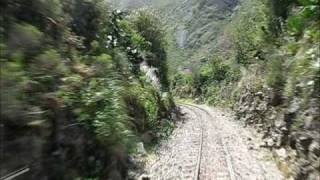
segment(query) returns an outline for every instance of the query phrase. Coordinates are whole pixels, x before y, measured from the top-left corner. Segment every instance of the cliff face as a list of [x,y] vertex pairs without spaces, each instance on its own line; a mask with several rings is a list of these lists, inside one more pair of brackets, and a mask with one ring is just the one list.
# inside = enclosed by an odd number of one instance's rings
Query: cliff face
[[164,6],[180,3],[178,2],[182,2],[182,0],[144,0],[116,0],[118,1],[112,0],[105,0],[109,3],[115,7],[119,9],[136,9],[144,7],[159,8],[166,7]]
[[[180,3],[170,9],[167,9],[166,15],[169,26],[169,32],[168,39],[176,47],[169,50],[169,58],[175,67],[185,67],[192,68],[196,67],[200,64],[202,59],[205,59],[216,46],[220,34],[223,30],[224,26],[230,19],[235,9],[238,4],[238,0],[203,0],[199,1],[193,0],[187,0],[182,3]],[[181,57],[176,57],[178,52]]]
[[320,137],[319,130],[320,126],[319,115],[319,98],[311,97],[307,103],[304,98],[298,96],[293,99],[285,99],[281,104],[277,104],[281,101],[274,90],[266,88],[260,91],[248,88],[246,88],[241,91],[241,95],[239,100],[234,107],[236,112],[237,118],[248,126],[252,126],[259,132],[263,134],[263,142],[257,146],[260,148],[267,148],[274,152],[279,168],[288,178],[292,177],[295,179],[305,179],[316,180],[319,175],[320,149]]
[[213,0],[191,1],[191,0],[177,9],[180,9],[180,14],[179,12],[180,17],[184,17],[184,22],[183,22],[188,33],[186,34],[187,40],[186,47],[193,48],[209,47],[208,44],[213,45],[217,37],[217,35],[223,26],[220,26],[229,18],[237,4],[237,0],[230,0],[226,1],[218,0]]

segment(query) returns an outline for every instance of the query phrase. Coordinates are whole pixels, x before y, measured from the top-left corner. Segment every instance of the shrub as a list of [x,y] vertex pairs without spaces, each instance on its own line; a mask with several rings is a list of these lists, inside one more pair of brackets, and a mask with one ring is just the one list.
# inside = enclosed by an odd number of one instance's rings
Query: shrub
[[124,147],[128,147],[131,145],[130,138],[133,136],[129,127],[127,114],[125,108],[124,102],[122,100],[120,95],[123,89],[119,86],[117,81],[113,79],[101,78],[96,78],[91,80],[88,85],[82,92],[80,98],[81,107],[78,115],[80,121],[86,123],[89,128],[96,134],[98,138],[104,145],[109,146],[123,145]]
[[211,70],[211,80],[215,82],[220,82],[229,78],[230,67],[224,63],[222,59],[218,57],[214,57],[210,62]]
[[37,53],[41,47],[41,44],[43,40],[43,33],[36,27],[32,25],[26,23],[22,23],[20,24],[14,24],[11,31],[10,32],[8,38],[8,49],[16,50],[20,50],[28,55]]
[[264,44],[266,35],[266,30],[268,27],[269,21],[269,17],[267,14],[268,11],[265,3],[257,0],[251,1],[245,1],[242,5],[240,10],[236,13],[235,17],[227,28],[228,33],[231,38],[233,46],[234,56],[235,61],[239,64],[245,66],[250,65],[248,64],[254,63],[253,61],[255,54],[261,50]]
[[276,58],[272,60],[268,63],[268,71],[266,80],[268,86],[277,90],[283,90],[283,88],[285,84],[285,78],[283,70],[283,65],[282,67],[283,62],[282,59]]
[[155,131],[158,127],[160,111],[159,106],[159,102],[157,98],[157,93],[155,89],[151,85],[147,83],[142,86],[137,82],[132,82],[130,85],[129,91],[130,95],[134,97],[138,97],[138,103],[143,105],[144,112],[146,115],[146,121],[144,125],[146,127],[142,129],[149,129]]
[[168,73],[167,60],[166,47],[167,45],[165,39],[165,32],[163,28],[164,27],[156,12],[144,10],[140,10],[135,13],[132,18],[133,25],[136,31],[145,39],[147,43],[150,43],[150,52],[156,56],[151,59],[152,63],[151,64],[159,69],[159,72],[162,91],[169,91]]
[[291,14],[287,21],[288,21],[287,25],[289,33],[292,35],[298,36],[302,34],[303,31],[306,27],[315,23],[319,26],[319,20],[316,18],[320,16],[320,10],[319,1],[317,0],[299,0],[296,2],[296,6],[297,6],[293,12],[291,12]]

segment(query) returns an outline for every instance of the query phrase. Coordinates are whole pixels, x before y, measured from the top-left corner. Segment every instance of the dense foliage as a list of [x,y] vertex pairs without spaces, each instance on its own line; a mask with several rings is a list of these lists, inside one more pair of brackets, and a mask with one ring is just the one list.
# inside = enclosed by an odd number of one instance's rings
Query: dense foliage
[[[77,176],[96,177],[125,176],[126,160],[126,153],[134,151],[135,144],[140,141],[148,143],[161,136],[163,125],[160,119],[169,119],[173,105],[168,88],[165,45],[163,37],[164,32],[155,14],[143,11],[129,15],[119,11],[112,11],[103,0],[50,0],[46,1],[38,0],[27,1],[19,0],[1,1],[1,16],[0,20],[1,42],[1,121],[4,134],[4,145],[10,142],[16,145],[15,151],[22,160],[18,162],[10,146],[1,147],[6,152],[4,161],[10,162],[7,167],[1,170],[3,175],[20,166],[29,165],[33,171],[30,179],[42,177],[57,179],[69,179]],[[152,67],[158,69],[161,89],[154,86],[140,70],[140,64],[145,61]],[[147,141],[142,138],[145,132],[151,134],[151,140]],[[31,155],[27,157],[23,155],[28,149]],[[33,165],[36,158],[41,166]],[[64,160],[63,165],[57,165]],[[24,137],[28,141],[21,141]]]

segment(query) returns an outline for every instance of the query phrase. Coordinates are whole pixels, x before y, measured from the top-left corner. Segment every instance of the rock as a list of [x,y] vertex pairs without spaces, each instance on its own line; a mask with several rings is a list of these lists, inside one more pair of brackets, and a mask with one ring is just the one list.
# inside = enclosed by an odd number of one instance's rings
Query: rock
[[161,119],[160,122],[160,124],[162,127],[169,123],[170,122],[166,119]]
[[282,97],[281,92],[271,89],[267,91],[269,92],[268,93],[267,98],[268,104],[273,105],[271,106],[276,106],[280,105],[283,101]]
[[[274,113],[272,113],[271,116],[267,117],[271,120],[275,120],[276,118],[276,114]],[[276,122],[277,122],[277,121],[276,120]],[[277,124],[276,125],[277,127]]]
[[275,119],[274,124],[275,122],[275,127],[279,129],[282,127],[286,126],[286,122],[284,120],[284,114],[282,114],[277,117],[275,117],[274,121]]
[[265,142],[261,142],[260,144],[259,142],[259,147],[266,147],[266,143]]
[[288,180],[293,180],[295,179],[291,176],[286,179]]
[[138,178],[140,180],[150,180],[151,178],[150,177],[146,175],[143,175]]
[[195,98],[194,101],[195,103],[199,103],[200,101],[200,99],[199,98]]
[[305,129],[312,130],[319,130],[320,128],[320,121],[316,120],[317,119],[313,116],[307,116],[306,118],[305,116],[304,127]]
[[146,149],[145,151],[144,144],[141,142],[137,144],[137,153],[144,155],[146,154]]
[[95,157],[94,156],[90,156],[88,159],[89,162],[94,162],[95,161]]
[[259,146],[262,147],[273,147],[274,145],[275,144],[273,139],[271,138],[269,138],[267,139],[262,142],[261,142]]
[[308,150],[310,143],[311,145],[312,139],[313,138],[306,136],[302,136],[298,138],[298,144],[299,146],[297,147],[300,147],[300,150]]
[[297,149],[297,141],[294,135],[293,134],[289,136],[289,144],[292,149]]
[[304,124],[304,128],[308,129],[312,128],[313,123],[313,119],[312,116],[307,116],[305,119]]
[[248,112],[244,118],[244,121],[248,121],[249,120],[253,117],[253,115],[249,113]]
[[260,103],[256,109],[259,111],[262,111],[267,110],[267,104],[265,102],[261,102],[263,103]]
[[281,138],[280,138],[276,140],[275,145],[278,149],[279,146],[280,148],[282,144]]
[[119,171],[115,169],[114,169],[110,171],[108,175],[109,179],[116,180],[122,180],[123,179]]
[[311,174],[310,176],[309,174],[309,179],[312,180],[319,180],[320,175],[318,174]]
[[260,91],[256,93],[255,92],[255,96],[258,96],[263,97],[264,93],[263,95],[263,92]]
[[309,147],[309,152],[313,153],[314,154],[318,157],[320,157],[320,146],[319,142],[315,141],[313,141]]
[[144,143],[148,144],[152,142],[153,138],[153,136],[151,132],[147,132],[142,135],[142,139],[143,143]]
[[263,128],[263,124],[260,123],[255,125],[259,128]]
[[178,113],[180,112],[173,112],[171,115],[172,120],[176,121],[179,120],[179,116]]
[[256,110],[255,106],[251,106],[249,109],[250,112],[252,112]]
[[275,151],[277,155],[281,160],[285,160],[286,159],[288,155],[287,154],[286,149],[282,148],[280,149],[279,149]]
[[294,100],[290,105],[288,109],[288,113],[291,114],[295,113],[299,110],[300,106],[298,101],[296,100]]
[[283,132],[288,132],[288,128],[286,127],[282,127],[279,129]]
[[267,147],[271,147],[275,145],[273,144],[275,144],[273,139],[271,138],[270,138],[266,140],[265,143]]

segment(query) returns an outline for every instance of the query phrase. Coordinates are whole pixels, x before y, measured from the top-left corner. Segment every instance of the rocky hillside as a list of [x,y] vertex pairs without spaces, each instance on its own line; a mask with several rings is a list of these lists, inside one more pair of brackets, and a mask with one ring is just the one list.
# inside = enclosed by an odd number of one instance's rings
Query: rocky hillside
[[273,151],[278,161],[279,168],[286,174],[287,178],[315,180],[319,178],[320,160],[320,111],[319,107],[320,101],[320,33],[319,28],[320,22],[318,18],[320,8],[316,1],[301,1],[294,3],[283,4],[286,8],[280,7],[277,3],[273,4],[273,12],[284,21],[281,32],[273,41],[268,43],[269,48],[261,48],[263,54],[259,58],[263,60],[262,62],[257,62],[250,66],[243,75],[238,85],[239,89],[234,107],[240,121],[246,122],[245,124],[253,126],[264,134],[264,139],[265,143],[260,145],[264,147],[269,148]]
[[273,151],[278,161],[280,169],[286,174],[287,178],[316,180],[319,176],[320,149],[319,140],[320,119],[319,112],[320,99],[319,95],[320,59],[319,49],[320,45],[319,17],[319,1],[308,0],[289,1],[264,1],[250,0],[242,1],[227,24],[222,29],[221,35],[218,39],[215,50],[207,62],[202,64],[198,71],[185,71],[176,75],[173,84],[174,91],[177,96],[184,98],[192,98],[198,101],[216,105],[232,107],[236,111],[238,119],[246,124],[254,127],[263,134],[264,143],[260,145]]

